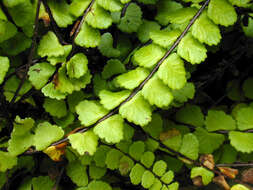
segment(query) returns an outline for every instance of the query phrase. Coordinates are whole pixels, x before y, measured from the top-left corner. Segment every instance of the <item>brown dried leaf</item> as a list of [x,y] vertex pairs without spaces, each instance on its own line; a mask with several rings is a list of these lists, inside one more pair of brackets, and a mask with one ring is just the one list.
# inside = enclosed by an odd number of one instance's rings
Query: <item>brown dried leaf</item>
[[198,177],[194,177],[192,180],[194,185],[198,187],[202,187],[203,186],[202,177],[200,176],[196,176]]
[[173,138],[175,136],[176,136],[180,135],[180,131],[174,128],[165,132],[160,133],[160,140],[163,141],[164,141],[168,139]]
[[238,173],[238,170],[236,169],[231,168],[227,167],[218,167],[218,168],[222,174],[226,175],[228,178],[233,179],[235,178]]
[[213,155],[209,154],[203,154],[205,155],[201,155],[199,159],[199,160],[202,164],[204,166],[212,170],[214,169],[215,165]]
[[224,177],[224,176],[221,175],[213,178],[213,182],[224,188],[226,190],[230,190],[230,187],[226,181]]
[[244,182],[248,183],[253,184],[253,168],[249,168],[251,169],[244,170],[242,174],[241,180]]

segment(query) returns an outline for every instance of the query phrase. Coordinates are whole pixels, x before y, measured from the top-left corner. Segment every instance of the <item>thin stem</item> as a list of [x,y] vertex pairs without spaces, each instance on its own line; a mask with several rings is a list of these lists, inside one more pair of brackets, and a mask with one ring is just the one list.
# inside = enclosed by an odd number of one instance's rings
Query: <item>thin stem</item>
[[31,64],[32,64],[32,60],[35,52],[36,44],[37,44],[36,40],[38,33],[39,16],[39,13],[41,4],[41,0],[38,0],[36,12],[35,23],[34,33],[33,36],[31,48],[28,58],[28,64],[26,64],[24,77],[22,78],[20,83],[16,91],[15,92],[13,97],[10,103],[10,105],[11,107],[14,103],[18,95],[18,94],[22,87],[25,81],[26,77],[26,75]]
[[253,163],[252,162],[250,163],[239,163],[225,164],[227,163],[223,164],[216,164],[217,167],[253,167]]
[[53,15],[50,8],[47,3],[46,0],[42,0],[44,6],[47,13],[48,13],[50,20],[50,24],[61,44],[66,45],[68,44],[63,38],[60,33],[56,22],[54,19]]

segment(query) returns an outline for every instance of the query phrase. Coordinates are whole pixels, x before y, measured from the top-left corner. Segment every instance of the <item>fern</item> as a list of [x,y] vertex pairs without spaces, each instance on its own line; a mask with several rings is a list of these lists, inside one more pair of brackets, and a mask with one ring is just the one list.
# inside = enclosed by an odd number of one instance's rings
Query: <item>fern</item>
[[[238,171],[224,166],[248,165],[242,162],[250,162],[253,151],[253,116],[252,68],[243,71],[232,62],[247,54],[246,62],[251,58],[250,45],[246,42],[252,35],[252,2],[248,0],[185,0],[181,1],[171,0],[86,0],[56,1],[38,0],[34,1],[14,0],[3,0],[0,4],[0,132],[0,187],[22,189],[65,189],[62,177],[68,176],[70,188],[80,190],[103,189],[107,190],[143,188],[153,190],[180,189],[185,179],[177,183],[178,176],[190,177],[196,186],[211,186],[215,183],[226,188],[248,190],[246,172],[242,172],[242,180],[228,180],[224,178],[236,178]],[[210,81],[220,80],[220,84],[226,91],[221,100],[226,99],[228,107],[213,100],[213,95],[203,87]],[[236,39],[242,36],[244,41],[236,44],[238,48],[229,53],[220,64],[215,64],[215,73],[202,73],[222,53],[231,51],[229,42],[230,35]],[[20,175],[25,177],[20,184],[13,180]],[[227,78],[222,75],[230,72]]]

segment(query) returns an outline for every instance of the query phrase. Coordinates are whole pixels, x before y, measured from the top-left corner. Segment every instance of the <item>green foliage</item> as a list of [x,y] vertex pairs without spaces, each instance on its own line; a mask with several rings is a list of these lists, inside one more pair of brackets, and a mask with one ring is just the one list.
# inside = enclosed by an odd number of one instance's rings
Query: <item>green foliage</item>
[[2,83],[5,77],[7,71],[8,71],[10,63],[9,64],[9,60],[8,57],[4,57],[0,56],[0,67],[2,68],[0,72],[0,84]]
[[191,178],[198,177],[196,176],[201,176],[203,184],[205,185],[209,184],[212,180],[213,176],[214,178],[214,173],[213,173],[205,168],[201,167],[194,167],[193,169],[192,167],[191,174]]
[[29,76],[29,80],[36,89],[41,89],[46,84],[48,80],[52,75],[55,71],[55,67],[54,67],[48,63],[44,62],[43,63],[39,63],[35,65],[30,67],[28,73]]
[[[0,188],[32,189],[36,190],[49,189],[108,190],[132,189],[132,185],[138,185],[150,190],[177,190],[179,185],[174,176],[188,182],[188,177],[207,185],[212,182],[217,168],[208,170],[202,159],[206,157],[214,157],[215,164],[233,163],[243,161],[248,162],[252,160],[253,146],[252,136],[253,122],[253,93],[252,89],[253,81],[251,68],[240,64],[249,61],[252,55],[249,37],[253,36],[253,20],[250,12],[253,3],[249,0],[212,0],[203,10],[199,8],[205,3],[201,0],[136,0],[95,0],[48,1],[2,0],[0,11],[0,172]],[[246,190],[247,187],[228,181],[233,185],[232,190]],[[210,83],[220,89],[225,85],[224,92],[209,88]],[[190,20],[200,11],[197,20]],[[221,54],[223,62],[218,62]],[[16,181],[25,176],[20,183]],[[185,172],[192,170],[190,175]]]
[[[50,123],[46,122],[42,123],[40,123],[37,127],[35,131],[34,141],[34,145],[35,145],[37,150],[42,150],[49,146],[52,143],[62,138],[64,134],[64,131],[59,127],[55,125],[51,125]],[[50,134],[52,135],[47,135]]]
[[209,109],[205,122],[206,127],[208,131],[225,130],[234,130],[236,128],[236,124],[233,118],[229,115],[228,115],[222,111],[210,110]]
[[59,42],[55,34],[51,31],[50,31],[45,35],[44,35],[39,44],[38,49],[38,55],[42,56],[40,57],[48,56],[50,57],[55,56],[59,56],[64,54],[64,50],[62,45]]
[[98,138],[94,133],[93,131],[89,131],[83,134],[80,133],[72,134],[68,137],[71,145],[73,148],[77,150],[77,151],[80,155],[84,155],[84,153],[92,155],[96,152],[96,150],[98,143]]
[[142,19],[141,21],[142,16],[142,12],[140,8],[137,4],[133,3],[132,3],[127,7],[125,15],[121,18],[119,24],[118,23],[118,28],[122,31],[128,33],[137,32],[138,29],[142,23]]

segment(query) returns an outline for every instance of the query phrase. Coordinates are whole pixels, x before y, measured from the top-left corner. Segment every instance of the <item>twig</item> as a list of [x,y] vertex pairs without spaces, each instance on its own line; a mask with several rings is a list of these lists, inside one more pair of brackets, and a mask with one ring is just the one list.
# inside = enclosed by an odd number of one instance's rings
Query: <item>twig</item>
[[84,13],[80,22],[77,28],[74,33],[74,36],[72,42],[72,46],[74,43],[74,41],[77,36],[79,33],[84,22],[87,15],[90,11],[92,7],[95,2],[95,0],[92,0],[88,7],[87,8],[84,12]]
[[[88,127],[86,127],[76,132],[84,133],[82,132],[84,132],[100,123],[113,115],[118,112],[119,108],[126,103],[132,99],[143,87],[155,73],[156,73],[160,66],[164,61],[172,52],[177,46],[179,43],[189,30],[193,24],[203,11],[210,1],[211,0],[206,0],[206,1],[195,15],[191,20],[185,29],[175,42],[162,58],[160,60],[155,67],[142,83],[125,99],[122,103],[113,110],[104,116],[100,119],[94,124]],[[52,144],[52,146],[54,146],[62,143],[68,141],[68,138],[65,138]]]
[[130,2],[126,4],[125,4],[121,12],[120,18],[124,17],[126,13],[126,11],[131,2]]
[[[73,37],[72,40],[72,49],[68,56],[67,56],[66,60],[69,60],[73,55],[75,51],[76,47],[75,40],[80,31],[83,24],[87,15],[90,11],[95,2],[95,0],[92,0],[88,7],[87,8],[84,12],[84,13],[81,20],[78,25],[77,29],[75,30],[74,31]],[[76,27],[75,24],[74,27]]]
[[64,167],[62,167],[59,174],[53,187],[52,190],[57,190],[58,188],[58,186],[60,182],[62,175],[64,171]]
[[65,45],[69,44],[66,42],[65,41],[61,35],[58,28],[56,21],[55,21],[49,6],[48,5],[46,1],[47,0],[42,0],[44,6],[47,13],[48,13],[50,20],[50,24],[61,44]]
[[227,163],[223,164],[216,164],[217,167],[249,167],[249,166],[253,167],[253,163],[252,162],[250,163],[239,163],[225,164]]
[[26,64],[25,70],[25,74],[22,79],[12,99],[10,103],[10,105],[11,107],[14,103],[23,84],[24,84],[26,77],[26,75],[31,64],[32,64],[32,60],[35,52],[36,44],[37,44],[36,40],[38,33],[39,16],[39,13],[41,4],[41,0],[38,0],[37,5],[35,21],[35,25],[33,37],[32,42],[31,48],[28,58],[28,64]]

